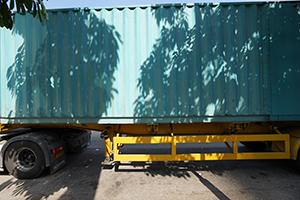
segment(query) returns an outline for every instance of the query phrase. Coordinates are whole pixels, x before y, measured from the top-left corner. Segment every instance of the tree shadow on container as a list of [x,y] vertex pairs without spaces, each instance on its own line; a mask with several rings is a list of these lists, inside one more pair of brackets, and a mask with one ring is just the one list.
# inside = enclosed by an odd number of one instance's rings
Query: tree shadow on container
[[152,7],[152,13],[160,30],[160,36],[157,40],[150,55],[140,67],[140,76],[137,81],[137,87],[140,93],[135,102],[135,115],[138,122],[143,122],[142,117],[150,116],[159,120],[146,123],[171,122],[196,122],[219,121],[224,117],[249,114],[254,115],[267,114],[267,107],[265,106],[267,86],[265,77],[261,76],[268,68],[268,59],[265,53],[268,49],[268,39],[264,38],[269,34],[262,27],[266,25],[268,18],[263,18],[261,13],[267,12],[267,5],[225,5],[221,4],[217,6],[212,5],[182,6]]
[[[65,118],[63,123],[81,122],[77,118],[84,117],[99,117],[106,115],[112,103],[114,96],[118,91],[113,87],[114,75],[119,60],[118,51],[121,40],[119,34],[112,25],[107,24],[96,10],[86,11],[49,12],[50,20],[43,22],[41,26],[35,19],[26,19],[27,16],[21,18],[18,14],[16,17],[16,24],[13,33],[18,34],[24,38],[24,42],[18,49],[14,64],[9,67],[7,71],[7,86],[12,95],[15,99],[15,110],[11,110],[8,117],[14,118],[31,117],[42,117]],[[32,24],[34,27],[27,27]],[[28,24],[27,20],[31,20]]]

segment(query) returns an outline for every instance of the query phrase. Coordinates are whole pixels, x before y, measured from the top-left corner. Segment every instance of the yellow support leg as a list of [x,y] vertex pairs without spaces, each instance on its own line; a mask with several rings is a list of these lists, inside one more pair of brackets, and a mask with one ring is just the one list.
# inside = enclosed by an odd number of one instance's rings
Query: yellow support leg
[[105,160],[101,163],[104,165],[111,165],[113,161],[111,156],[115,152],[112,149],[112,144],[113,146],[112,140],[113,142],[114,133],[111,127],[108,127],[103,130],[101,134],[101,138],[102,138],[105,144]]
[[171,146],[171,150],[172,156],[175,156],[176,154],[176,142],[174,136],[173,132],[172,134],[171,132],[172,141]]

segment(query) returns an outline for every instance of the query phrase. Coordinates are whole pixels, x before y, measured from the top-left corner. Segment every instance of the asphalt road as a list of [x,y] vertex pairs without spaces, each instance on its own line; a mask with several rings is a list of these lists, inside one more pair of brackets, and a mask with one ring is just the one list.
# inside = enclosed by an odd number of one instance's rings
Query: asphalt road
[[[28,200],[35,199],[57,199],[61,200],[76,199],[178,199],[256,199],[299,199],[300,195],[300,173],[289,167],[285,161],[279,160],[223,161],[189,162],[189,163],[180,162],[176,163],[123,163],[116,169],[103,169],[101,163],[104,158],[104,146],[99,136],[99,132],[92,133],[92,145],[83,151],[77,154],[72,154],[67,157],[67,165],[54,174],[49,175],[47,171],[40,177],[32,180],[18,180],[0,171],[0,199],[24,199]],[[158,146],[158,151],[164,151],[164,146]],[[134,148],[123,149],[129,152],[134,150]]]

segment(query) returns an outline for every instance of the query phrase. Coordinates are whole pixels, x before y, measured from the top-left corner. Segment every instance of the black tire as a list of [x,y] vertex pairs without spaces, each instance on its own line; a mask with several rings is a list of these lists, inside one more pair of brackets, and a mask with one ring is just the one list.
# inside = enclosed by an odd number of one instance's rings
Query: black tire
[[36,143],[28,141],[19,141],[11,144],[7,149],[5,153],[5,166],[9,173],[10,174],[19,179],[25,179],[34,178],[40,175],[43,171],[45,167],[45,158],[43,153],[41,149]]
[[266,143],[262,142],[241,142],[243,145],[252,150],[257,151],[263,151],[265,150],[267,146]]

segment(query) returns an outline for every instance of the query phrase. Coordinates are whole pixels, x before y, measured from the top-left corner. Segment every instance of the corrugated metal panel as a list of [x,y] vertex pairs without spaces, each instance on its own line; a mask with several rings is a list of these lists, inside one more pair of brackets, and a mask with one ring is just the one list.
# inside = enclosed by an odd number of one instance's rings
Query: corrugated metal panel
[[[255,121],[268,120],[272,110],[270,78],[270,61],[269,4],[228,4],[196,5],[171,5],[101,9],[49,11],[49,20],[41,23],[30,15],[16,15],[14,31],[0,29],[1,99],[1,117],[15,123],[127,123],[225,121]],[[299,8],[287,3],[288,10],[299,12]],[[275,12],[280,15],[281,9]]]
[[271,57],[271,62],[272,100],[272,115],[273,120],[290,120],[296,117],[299,121],[300,115],[300,58],[299,54],[300,50],[300,5],[294,5],[294,10],[287,4],[272,4],[270,7],[270,23],[271,51],[270,49]]

